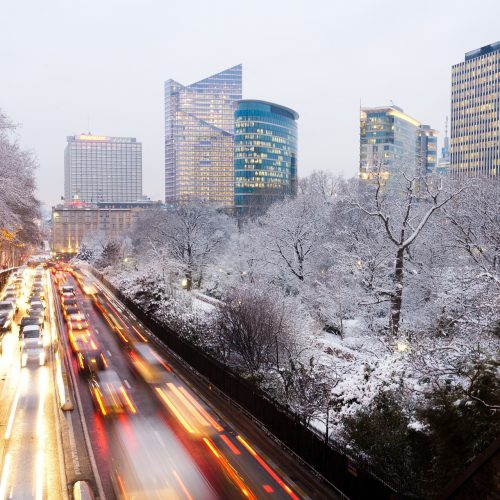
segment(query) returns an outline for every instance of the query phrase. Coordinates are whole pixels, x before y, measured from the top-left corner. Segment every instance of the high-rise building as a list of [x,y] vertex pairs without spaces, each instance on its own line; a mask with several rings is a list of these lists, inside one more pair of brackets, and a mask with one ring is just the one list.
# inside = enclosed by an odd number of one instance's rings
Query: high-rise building
[[451,119],[451,159],[450,168],[452,175],[459,177],[480,175],[492,178],[498,177],[500,169],[500,41],[466,53],[464,61],[452,66]]
[[240,100],[234,113],[235,121],[234,154],[234,203],[237,214],[259,214],[273,202],[287,195],[295,195],[297,190],[297,125],[298,113],[284,106],[260,100]]
[[399,107],[393,105],[389,106],[361,109],[360,130],[360,178],[365,179],[379,178],[385,183],[390,183],[391,177],[404,172],[410,176],[425,175],[435,171],[437,160],[437,131],[426,125],[422,125],[419,121],[408,115]]
[[233,204],[234,183],[233,162],[234,112],[236,102],[242,98],[242,65],[238,65],[192,84],[185,86],[171,79],[165,82],[165,197],[166,203],[175,203],[193,200],[212,202],[226,207]]
[[443,146],[441,149],[441,156],[438,161],[438,168],[437,170],[439,174],[444,174],[449,172],[450,162],[450,148],[448,132],[448,117],[446,117],[445,132],[443,142]]
[[429,125],[421,125],[417,130],[417,164],[420,168],[420,174],[424,175],[427,174],[432,174],[437,172],[437,138],[438,132],[430,127]]
[[65,198],[67,202],[77,199],[86,202],[135,202],[142,199],[142,144],[134,138],[101,136],[102,135],[81,134],[73,136],[68,136],[65,151]]

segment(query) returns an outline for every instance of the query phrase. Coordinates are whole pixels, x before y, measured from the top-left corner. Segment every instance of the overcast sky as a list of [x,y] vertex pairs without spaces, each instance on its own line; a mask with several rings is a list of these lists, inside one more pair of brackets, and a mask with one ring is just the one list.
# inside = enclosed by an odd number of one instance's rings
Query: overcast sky
[[417,119],[442,131],[449,110],[451,65],[462,61],[466,51],[500,40],[500,0],[447,0],[414,2],[407,0],[246,0],[84,0],[5,0],[1,6],[0,51],[0,108],[23,128],[18,132],[23,145],[34,150],[39,160],[39,198],[49,206],[57,202],[63,193],[63,153],[67,135],[90,131],[101,135],[134,136],[143,143],[143,191],[153,199],[163,199],[164,166],[163,161],[163,81],[172,78],[187,85],[239,63],[243,64],[243,97],[275,101],[299,112],[299,176],[321,169],[352,176],[357,170],[359,149],[359,106],[387,105],[391,100]]

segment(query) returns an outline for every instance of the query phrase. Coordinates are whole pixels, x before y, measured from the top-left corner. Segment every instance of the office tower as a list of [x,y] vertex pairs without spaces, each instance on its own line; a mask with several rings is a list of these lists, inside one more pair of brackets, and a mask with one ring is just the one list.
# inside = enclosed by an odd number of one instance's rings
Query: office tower
[[165,203],[175,203],[189,201],[205,201],[224,206],[233,205],[234,180],[233,165],[234,112],[236,101],[242,98],[242,66],[238,65],[193,84],[185,86],[171,79],[165,82]]
[[237,214],[257,215],[266,209],[271,203],[288,195],[295,195],[297,190],[297,120],[299,116],[295,111],[280,105],[260,100],[240,100],[234,113],[235,121],[234,154],[234,203]]
[[404,172],[409,176],[419,176],[431,173],[436,170],[437,131],[406,114],[402,108],[393,105],[383,107],[361,108],[360,131],[360,179],[368,179],[380,178],[383,184],[391,183],[391,178]]
[[65,151],[65,198],[67,202],[77,199],[86,202],[136,202],[142,198],[142,144],[134,138],[114,137],[85,134],[68,136]]
[[458,177],[482,175],[491,178],[498,178],[500,163],[500,41],[466,53],[464,61],[452,66],[451,121],[451,157],[450,170],[452,175]]
[[443,143],[443,147],[441,149],[441,156],[438,161],[438,167],[437,172],[440,174],[444,174],[449,172],[450,162],[450,146],[448,132],[448,117],[446,117],[445,132]]
[[432,174],[437,172],[437,134],[439,133],[428,125],[421,125],[417,130],[417,164],[420,168],[419,175]]

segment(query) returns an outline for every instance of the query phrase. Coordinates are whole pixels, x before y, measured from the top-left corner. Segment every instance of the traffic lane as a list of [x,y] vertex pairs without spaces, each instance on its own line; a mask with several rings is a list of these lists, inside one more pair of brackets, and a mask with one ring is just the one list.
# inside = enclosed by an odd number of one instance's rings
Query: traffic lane
[[59,499],[64,498],[63,488],[65,488],[61,479],[62,465],[59,460],[59,451],[56,432],[56,411],[54,407],[55,390],[49,366],[41,366],[34,368],[29,366],[21,369],[18,388],[11,410],[4,437],[6,443],[0,487],[0,498],[42,498]]
[[[92,299],[81,293],[75,280],[68,279],[67,282],[75,286],[77,302],[89,320],[90,329],[95,335],[107,358],[108,368],[116,371],[125,385],[138,414],[142,416],[158,416],[165,425],[172,429],[177,437],[182,443],[220,498],[235,498],[241,495],[241,491],[236,487],[231,479],[223,469],[221,472],[220,463],[208,454],[203,442],[193,440],[186,436],[184,429],[172,415],[164,411],[157,398],[150,387],[130,369],[128,358],[121,339],[102,317],[101,312],[94,308]],[[96,429],[95,450],[103,462],[109,460],[109,443],[102,434],[106,435],[111,419],[102,419],[94,410],[91,398],[82,395],[82,402],[87,401],[85,414],[89,414],[90,429]],[[77,361],[72,361],[75,368]],[[99,461],[97,455],[95,460]]]
[[[76,295],[79,306],[87,315],[90,326],[107,357],[109,369],[115,370],[127,387],[132,400],[141,415],[148,416],[156,414],[160,408],[156,399],[146,385],[139,379],[132,375],[121,347],[116,338],[115,332],[111,330],[101,316],[93,310],[88,297],[80,293],[75,282],[68,276],[66,282],[75,286]],[[75,376],[78,391],[81,399],[83,412],[85,417],[91,443],[105,494],[107,498],[114,498],[110,467],[112,456],[111,443],[109,437],[117,423],[116,419],[101,417],[95,410],[86,379],[79,375],[75,357],[71,355],[71,368]],[[232,486],[218,477],[220,473],[217,467],[208,467],[205,458],[202,454],[198,453],[197,465],[203,465],[200,468],[207,479],[214,487],[220,498],[236,498],[232,493]],[[69,349],[69,344],[65,338],[67,349]],[[164,414],[160,411],[160,416],[164,419]]]
[[[68,338],[68,332],[66,321],[59,314],[60,326],[60,338],[65,350],[68,354],[69,365],[75,385],[74,389],[78,394],[81,404],[82,416],[86,426],[90,442],[96,465],[97,473],[101,482],[104,494],[107,499],[114,499],[115,495],[113,489],[111,479],[109,443],[105,424],[94,409],[94,404],[90,395],[87,379],[80,374],[78,370],[77,360],[71,349]],[[69,273],[59,273],[58,280],[54,282],[57,287],[66,282],[70,283],[71,278]],[[61,303],[58,291],[55,294],[56,307],[61,311]],[[84,307],[80,296],[80,307]]]
[[[238,434],[214,412],[212,418],[208,414],[213,411],[207,406],[188,389],[173,372],[168,372],[169,381],[165,384],[154,388],[165,403],[166,410],[177,418],[177,423],[170,417],[170,425],[181,424],[184,428],[179,436],[183,438],[190,433],[201,435],[200,441],[206,446],[204,452],[219,463],[219,467],[230,477],[234,485],[240,489],[240,494],[258,495],[263,494],[270,495],[276,498],[297,498],[292,489],[276,470],[274,465],[270,465],[252,445],[242,436]],[[141,326],[131,315],[127,315],[125,322],[122,317],[121,324],[131,325],[127,332],[136,331],[143,339],[146,331],[140,332]],[[119,316],[125,312],[121,306],[115,303],[112,311],[115,316]],[[211,423],[214,428],[210,432],[207,428],[199,429],[203,424]],[[235,476],[233,471],[238,471]]]
[[10,407],[8,420],[5,428],[2,479],[0,485],[3,494],[15,498],[33,496],[37,498],[63,498],[64,481],[61,476],[62,467],[57,432],[58,427],[54,380],[52,376],[53,364],[49,351],[51,342],[50,325],[47,319],[42,327],[47,362],[46,366],[39,366],[38,361],[20,369],[20,353],[19,322],[28,309],[27,299],[33,282],[29,272],[25,272],[25,281],[22,293],[18,301],[19,311],[10,333],[5,335],[2,342],[2,368],[9,371],[9,376],[15,371],[18,375],[16,392]]

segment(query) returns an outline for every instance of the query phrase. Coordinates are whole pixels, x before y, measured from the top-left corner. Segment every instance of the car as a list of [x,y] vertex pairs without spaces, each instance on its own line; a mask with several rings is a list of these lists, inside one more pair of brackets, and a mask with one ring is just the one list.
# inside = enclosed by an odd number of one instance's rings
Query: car
[[44,322],[40,323],[40,318],[36,316],[24,316],[19,324],[20,329],[20,333],[25,326],[30,325],[37,325],[41,327],[42,327],[43,323]]
[[39,325],[42,326],[45,320],[45,311],[41,309],[30,309],[28,313],[28,317],[37,319]]
[[117,373],[113,370],[107,370],[97,372],[94,376],[89,379],[89,387],[93,402],[95,407],[102,416],[109,416],[124,413],[127,407],[133,413],[137,412],[121,381]]
[[44,294],[45,291],[44,290],[43,286],[33,286],[31,289],[31,293],[35,293]]
[[73,286],[69,285],[61,285],[60,288],[60,292],[63,296],[66,294],[70,294],[75,295],[75,291]]
[[35,301],[30,304],[29,313],[30,317],[32,314],[41,315],[43,320],[45,319],[45,307],[42,301]]
[[83,313],[79,313],[73,314],[68,315],[67,320],[68,327],[69,331],[74,331],[78,330],[89,331],[89,326],[88,321]]
[[73,307],[72,305],[63,308],[63,314],[66,320],[71,315],[80,313],[78,306],[74,305]]
[[73,352],[76,353],[90,349],[97,349],[97,345],[91,334],[89,330],[70,330],[68,333],[69,340]]
[[64,308],[77,305],[76,299],[73,295],[72,297],[63,297],[61,300],[61,306],[63,309],[64,311]]
[[36,277],[33,283],[33,287],[38,287],[43,288],[45,284],[41,279],[38,279]]
[[6,293],[4,293],[2,300],[5,301],[10,301],[14,303],[15,304],[17,304],[18,296],[16,293],[8,292]]
[[134,370],[149,384],[160,384],[166,382],[166,369],[160,357],[150,345],[146,343],[138,342],[134,346],[129,353],[129,359]]
[[11,301],[0,301],[0,314],[4,313],[8,315],[10,318],[12,320],[16,312],[16,305]]
[[21,335],[21,366],[26,366],[31,361],[35,361],[40,365],[44,365],[46,360],[45,349],[43,343],[43,336],[40,328],[36,325],[29,325],[25,326]]
[[8,316],[10,315],[9,314],[4,312],[5,313],[0,313],[0,333],[4,333],[10,331],[11,329],[12,322],[12,318]]
[[70,293],[64,293],[62,295],[61,293],[61,298],[64,302],[65,299],[67,299],[75,298],[75,295]]
[[22,295],[22,291],[21,287],[18,287],[14,285],[9,285],[4,291],[5,294],[10,293],[10,294],[14,294],[18,297],[20,297]]
[[107,368],[107,362],[104,355],[96,341],[89,335],[90,342],[81,344],[77,354],[76,352],[79,372],[87,376],[91,376],[99,371]]
[[33,301],[32,299],[36,298],[37,297],[39,301],[45,302],[45,296],[43,293],[37,292],[31,292],[29,298],[28,296],[28,301]]

